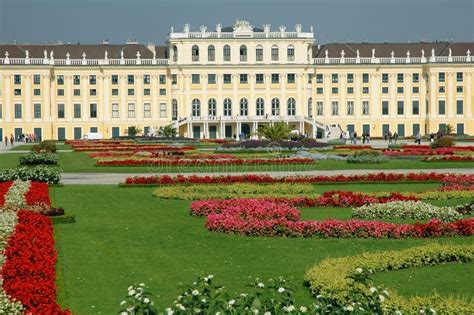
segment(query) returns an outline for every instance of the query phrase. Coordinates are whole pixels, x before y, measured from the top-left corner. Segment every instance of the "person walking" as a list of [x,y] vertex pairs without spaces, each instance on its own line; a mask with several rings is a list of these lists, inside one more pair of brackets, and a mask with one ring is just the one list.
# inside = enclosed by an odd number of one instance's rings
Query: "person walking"
[[368,145],[370,142],[370,135],[368,132],[366,135],[366,141]]
[[15,139],[12,133],[10,136],[10,142],[12,147],[13,147]]
[[8,136],[5,136],[4,138],[5,146],[8,147],[8,143],[9,141]]
[[384,134],[384,141],[387,142],[388,136],[387,131],[385,131]]
[[388,133],[389,143],[392,143],[393,136],[391,132],[389,130]]
[[419,146],[421,143],[421,135],[419,131],[416,135],[415,140],[415,141]]
[[396,131],[393,135],[394,142],[396,145],[398,138],[398,134]]
[[362,135],[362,143],[365,144],[366,140],[366,135],[364,132]]
[[354,144],[357,144],[357,133],[355,130],[354,135]]

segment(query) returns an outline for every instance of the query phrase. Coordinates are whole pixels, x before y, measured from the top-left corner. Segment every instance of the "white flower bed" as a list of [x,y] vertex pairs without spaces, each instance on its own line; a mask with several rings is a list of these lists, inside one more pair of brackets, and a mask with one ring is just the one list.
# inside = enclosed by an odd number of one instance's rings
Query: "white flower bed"
[[5,200],[4,207],[8,209],[17,209],[24,208],[27,206],[25,198],[25,194],[28,192],[30,185],[30,181],[14,180],[13,184],[5,195]]
[[352,217],[363,219],[408,219],[423,220],[438,219],[447,222],[458,220],[463,216],[451,207],[439,207],[419,201],[396,201],[394,202],[364,205],[358,208],[352,208]]

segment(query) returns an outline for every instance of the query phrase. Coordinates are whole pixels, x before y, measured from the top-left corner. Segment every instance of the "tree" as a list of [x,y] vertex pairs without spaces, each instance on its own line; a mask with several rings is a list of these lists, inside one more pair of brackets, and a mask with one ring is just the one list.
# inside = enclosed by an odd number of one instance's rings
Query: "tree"
[[451,124],[447,124],[445,129],[446,135],[450,135],[454,133],[454,128]]
[[135,126],[131,126],[127,128],[129,129],[124,130],[126,131],[124,132],[130,137],[135,138],[137,134],[141,133],[142,131],[139,127]]
[[174,125],[168,125],[166,126],[161,126],[159,129],[158,134],[161,136],[168,137],[166,138],[176,137],[177,133],[176,127],[175,129],[173,126]]
[[283,122],[278,122],[272,125],[268,124],[263,126],[264,127],[259,128],[258,133],[260,136],[264,136],[264,137],[273,141],[279,141],[288,139],[291,133],[291,129],[288,125]]

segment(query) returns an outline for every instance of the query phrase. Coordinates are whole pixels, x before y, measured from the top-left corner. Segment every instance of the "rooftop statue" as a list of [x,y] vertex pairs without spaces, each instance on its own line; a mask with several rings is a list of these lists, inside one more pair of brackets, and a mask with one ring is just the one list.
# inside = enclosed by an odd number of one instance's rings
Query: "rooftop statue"
[[234,32],[251,32],[253,31],[253,27],[248,21],[242,20],[237,19],[233,27]]

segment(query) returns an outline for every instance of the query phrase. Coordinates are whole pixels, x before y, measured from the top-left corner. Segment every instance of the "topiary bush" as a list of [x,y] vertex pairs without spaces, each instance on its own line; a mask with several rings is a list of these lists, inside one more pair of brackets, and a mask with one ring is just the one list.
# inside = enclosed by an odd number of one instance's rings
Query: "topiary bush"
[[32,151],[35,152],[39,153],[40,152],[47,152],[54,153],[57,151],[56,142],[52,140],[43,140],[45,141],[41,141],[38,145],[34,145],[32,148]]
[[431,147],[434,148],[438,148],[451,147],[455,145],[455,142],[453,137],[451,136],[443,136],[438,139],[435,139],[433,143],[431,143]]

